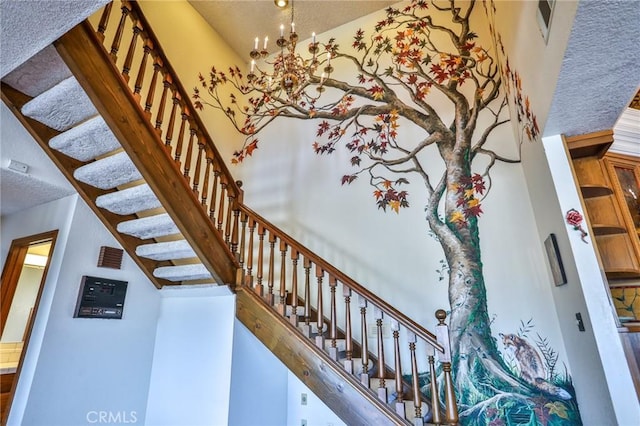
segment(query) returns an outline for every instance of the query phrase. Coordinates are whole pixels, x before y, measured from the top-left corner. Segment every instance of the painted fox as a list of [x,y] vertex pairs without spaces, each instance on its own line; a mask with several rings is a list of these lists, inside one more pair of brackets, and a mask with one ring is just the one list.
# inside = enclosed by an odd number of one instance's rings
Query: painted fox
[[505,348],[513,348],[515,358],[519,366],[521,378],[528,383],[541,391],[565,400],[571,399],[571,395],[563,389],[551,383],[546,380],[546,370],[541,357],[536,349],[528,342],[524,339],[514,334],[504,334],[500,333]]

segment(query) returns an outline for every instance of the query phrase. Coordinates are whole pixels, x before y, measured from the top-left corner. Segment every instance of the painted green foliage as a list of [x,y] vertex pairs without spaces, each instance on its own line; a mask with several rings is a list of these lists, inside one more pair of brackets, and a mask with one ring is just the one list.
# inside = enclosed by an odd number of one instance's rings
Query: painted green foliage
[[[484,213],[482,202],[492,185],[491,170],[496,163],[519,163],[519,159],[508,158],[490,149],[487,143],[493,130],[515,119],[521,131],[519,142],[537,140],[539,128],[527,98],[523,95],[520,78],[505,59],[502,70],[493,49],[481,46],[471,26],[471,17],[477,2],[411,0],[399,8],[386,8],[386,16],[370,29],[357,29],[349,49],[342,49],[334,38],[319,46],[319,70],[327,65],[329,53],[333,64],[340,61],[353,68],[353,78],[341,80],[334,75],[327,77],[305,76],[292,94],[262,75],[246,78],[238,67],[223,71],[213,68],[194,92],[197,107],[211,106],[224,112],[239,131],[247,136],[245,145],[235,153],[233,162],[238,163],[256,154],[259,131],[283,117],[318,121],[313,150],[320,155],[330,155],[340,146],[348,151],[353,172],[342,176],[341,183],[347,186],[363,176],[373,189],[373,200],[380,210],[397,212],[410,206],[409,182],[424,185],[427,197],[421,200],[429,230],[442,247],[444,259],[439,272],[448,282],[453,363],[452,368],[462,423],[495,425],[536,424],[580,424],[580,419],[570,377],[555,371],[555,353],[544,340],[543,354],[521,334],[503,335],[505,345],[515,351],[510,359],[501,353],[491,328],[479,241],[479,218]],[[424,159],[434,156],[442,161],[445,171],[435,172],[427,169]],[[402,126],[416,127],[417,140],[398,136]],[[508,98],[514,102],[514,117],[508,118]],[[236,92],[227,97],[220,88],[231,85]],[[451,109],[456,113],[448,119],[442,111]],[[443,108],[443,99],[451,104]]]

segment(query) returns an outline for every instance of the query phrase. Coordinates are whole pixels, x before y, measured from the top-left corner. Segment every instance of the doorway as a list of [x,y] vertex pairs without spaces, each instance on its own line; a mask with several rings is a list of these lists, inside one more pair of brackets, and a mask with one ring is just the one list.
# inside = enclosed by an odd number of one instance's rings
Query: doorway
[[0,419],[3,425],[6,423],[10,406],[18,379],[23,358],[26,351],[33,323],[38,306],[58,231],[54,230],[49,232],[25,237],[12,241],[2,273],[0,286]]

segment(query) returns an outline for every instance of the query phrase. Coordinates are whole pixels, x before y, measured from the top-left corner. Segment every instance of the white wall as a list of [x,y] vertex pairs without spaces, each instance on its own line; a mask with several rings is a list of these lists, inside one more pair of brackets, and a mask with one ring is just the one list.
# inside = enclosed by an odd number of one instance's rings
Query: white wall
[[279,426],[287,424],[287,383],[288,371],[285,365],[258,340],[237,318],[234,325],[233,348],[233,357],[231,373],[231,387],[229,417],[229,424],[235,426],[254,426],[258,423],[262,426]]
[[165,425],[170,426],[181,425],[198,426],[224,425],[228,424],[235,298],[227,287],[209,286],[166,287],[159,291],[161,298],[149,392],[146,404],[146,424],[156,426]]
[[[292,373],[288,372],[288,385],[287,392],[288,398],[287,419],[286,426],[299,426],[304,424],[304,420],[308,426],[341,426],[346,424],[334,413],[302,382]],[[302,394],[306,394],[307,402],[305,406],[301,403]]]
[[[2,225],[12,233],[27,235],[41,231],[42,224],[38,218],[65,216],[67,228],[62,227],[53,255],[50,269],[34,331],[46,323],[40,346],[30,344],[28,351],[37,359],[29,390],[28,376],[21,375],[18,393],[19,404],[12,410],[10,424],[36,425],[73,425],[90,423],[101,411],[143,422],[154,347],[155,329],[159,306],[159,296],[155,288],[125,253],[121,270],[97,268],[97,261],[101,245],[118,247],[117,242],[84,203],[74,196],[56,202],[34,208],[4,219]],[[83,274],[128,281],[123,318],[118,320],[72,318]],[[26,401],[23,416],[20,411],[24,397]],[[3,231],[3,243],[7,236]]]
[[[574,257],[575,253],[571,250],[572,239],[577,239],[580,244],[586,246],[575,233],[570,234],[567,230],[571,230],[564,222],[562,213],[570,208],[564,205],[562,210],[556,194],[561,189],[553,186],[564,181],[564,190],[561,194],[571,191],[576,198],[575,188],[563,149],[561,142],[559,148],[548,152],[542,144],[532,144],[525,147],[525,156],[524,167],[527,174],[527,185],[532,198],[532,204],[540,240],[546,239],[550,233],[554,233],[557,239],[561,256],[567,277],[567,284],[559,287],[551,286],[554,310],[559,322],[571,369],[583,420],[587,424],[598,425],[615,424],[615,418],[600,355],[597,350],[593,327],[600,327],[603,321],[600,316],[593,317],[585,303],[586,294],[576,267],[576,258],[587,263],[596,259],[594,254],[588,261],[582,256]],[[601,283],[592,288],[591,298],[601,300],[597,303],[602,307],[608,305],[600,273],[591,276],[592,281]],[[576,322],[575,314],[580,312],[586,328],[585,332],[579,332]],[[555,171],[549,171],[548,156],[555,165]],[[563,176],[558,175],[558,165],[562,165]],[[592,245],[583,248],[593,251]],[[609,310],[610,322],[614,321]],[[544,145],[549,146],[546,138]],[[579,205],[572,204],[576,209]]]
[[28,348],[23,361],[20,377],[14,396],[12,407],[8,420],[8,424],[13,425],[21,424],[42,346],[47,323],[51,309],[65,253],[72,220],[78,196],[71,196],[45,204],[8,216],[3,216],[0,225],[0,237],[1,258],[3,268],[11,242],[15,239],[58,229],[56,244],[52,251],[49,269],[43,288],[38,311],[36,312]]

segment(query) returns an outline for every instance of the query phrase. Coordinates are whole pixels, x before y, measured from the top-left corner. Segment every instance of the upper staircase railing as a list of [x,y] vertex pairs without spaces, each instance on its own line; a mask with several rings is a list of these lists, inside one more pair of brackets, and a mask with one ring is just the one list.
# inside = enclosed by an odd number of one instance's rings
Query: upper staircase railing
[[[348,373],[355,374],[362,385],[374,388],[378,398],[386,403],[393,400],[394,409],[401,419],[410,418],[414,424],[422,424],[426,414],[419,365],[428,371],[428,393],[431,397],[431,422],[438,424],[456,424],[458,417],[451,375],[451,360],[448,329],[444,322],[446,314],[443,310],[436,313],[438,324],[433,334],[391,306],[244,205],[241,185],[234,180],[190,100],[189,94],[181,84],[138,5],[132,1],[123,0],[119,9],[114,3],[107,4],[103,10],[96,30],[87,22],[82,24],[84,31],[90,31],[88,38],[101,47],[124,84],[130,91],[140,110],[138,116],[149,120],[145,125],[155,133],[158,147],[173,163],[194,195],[198,205],[220,237],[237,270],[234,289],[240,292],[250,290],[258,294],[285,320],[300,330],[301,337],[312,338],[319,349],[323,350]],[[405,417],[405,401],[412,403],[413,413]],[[144,177],[148,179],[168,179],[168,176]],[[375,323],[374,331],[367,329],[372,319]],[[435,358],[440,361],[440,367],[436,369]],[[165,199],[170,200],[172,194],[164,194]],[[219,271],[211,271],[215,275],[221,275]]]

